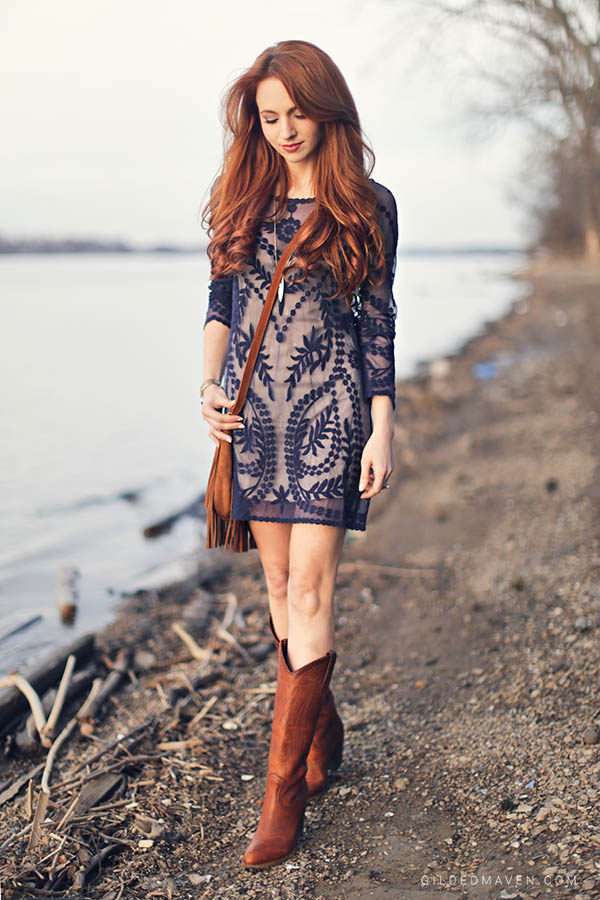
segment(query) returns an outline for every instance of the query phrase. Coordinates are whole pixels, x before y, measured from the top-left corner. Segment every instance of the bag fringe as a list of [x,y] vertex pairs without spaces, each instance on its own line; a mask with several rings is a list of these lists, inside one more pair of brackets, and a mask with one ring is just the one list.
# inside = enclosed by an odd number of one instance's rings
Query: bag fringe
[[[207,508],[207,534],[206,547],[210,549],[220,547],[231,552],[246,552],[251,549],[256,549],[257,545],[250,529],[248,521],[225,518],[217,513],[214,508],[214,483],[210,477],[203,505]],[[231,485],[231,497],[230,510],[233,502],[233,479]]]

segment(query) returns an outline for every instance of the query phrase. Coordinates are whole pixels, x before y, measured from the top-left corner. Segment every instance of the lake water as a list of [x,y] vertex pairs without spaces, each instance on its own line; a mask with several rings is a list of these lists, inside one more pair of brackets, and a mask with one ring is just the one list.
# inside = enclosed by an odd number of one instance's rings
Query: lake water
[[[0,672],[35,663],[52,648],[108,621],[122,592],[147,570],[205,544],[204,523],[184,515],[169,533],[152,540],[143,538],[143,528],[192,501],[204,490],[215,446],[208,437],[197,393],[202,377],[202,348],[209,268],[205,253],[176,255],[0,255],[0,301],[2,316],[0,343],[1,406],[0,430]],[[523,254],[399,255],[394,293],[398,306],[396,361],[398,379],[413,375],[422,362],[451,352],[480,330],[483,322],[501,317],[529,287],[506,276],[526,262]],[[80,570],[78,612],[74,625],[61,624],[55,601],[56,570],[71,565]],[[11,637],[10,631],[38,616],[36,623]],[[134,502],[122,495],[136,491]]]

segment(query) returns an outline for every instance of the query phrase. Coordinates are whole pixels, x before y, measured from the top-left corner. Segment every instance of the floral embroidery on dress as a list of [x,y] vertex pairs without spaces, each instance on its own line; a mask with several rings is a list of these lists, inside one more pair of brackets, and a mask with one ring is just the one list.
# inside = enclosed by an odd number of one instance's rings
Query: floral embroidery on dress
[[[325,268],[310,273],[305,281],[295,283],[293,270],[287,277],[283,299],[275,302],[253,372],[243,412],[245,428],[232,431],[234,499],[233,514],[234,519],[329,524],[365,531],[370,498],[361,499],[358,488],[362,450],[372,431],[369,399],[376,394],[389,395],[395,408],[395,378],[394,345],[397,308],[393,293],[398,237],[397,206],[391,191],[371,178],[378,200],[378,213],[385,243],[386,279],[377,288],[362,284],[348,309],[344,298],[330,299],[337,288],[331,271]],[[214,318],[231,328],[224,378],[225,389],[231,400],[236,396],[256,325],[261,313],[275,267],[273,224],[266,219],[267,210],[258,230],[255,253],[242,273],[211,280],[205,324]],[[288,215],[276,224],[278,257],[311,210],[314,198],[288,198]]]

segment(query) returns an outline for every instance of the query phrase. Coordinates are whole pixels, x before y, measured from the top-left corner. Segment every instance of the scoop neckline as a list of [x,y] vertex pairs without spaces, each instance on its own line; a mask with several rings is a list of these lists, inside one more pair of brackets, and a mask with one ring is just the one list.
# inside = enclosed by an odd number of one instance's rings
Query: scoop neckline
[[[311,202],[316,200],[316,197],[288,197],[286,198],[288,202]],[[272,199],[273,197],[272,193],[271,195]]]

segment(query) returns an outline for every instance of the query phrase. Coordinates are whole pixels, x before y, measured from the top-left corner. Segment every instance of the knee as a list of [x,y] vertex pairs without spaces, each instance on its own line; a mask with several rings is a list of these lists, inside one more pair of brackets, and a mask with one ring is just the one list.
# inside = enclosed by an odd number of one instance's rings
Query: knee
[[287,602],[288,583],[288,570],[278,569],[270,570],[266,576],[267,584],[270,598],[277,603],[283,603]]
[[318,614],[321,608],[321,604],[318,587],[315,583],[314,579],[306,572],[296,571],[292,570],[289,575],[287,585],[287,593],[288,605],[291,606],[296,614],[305,618],[311,618]]

